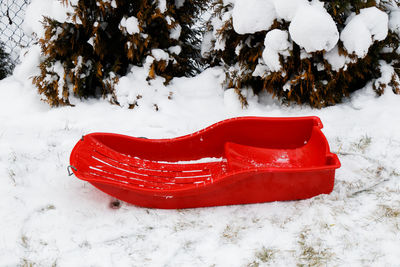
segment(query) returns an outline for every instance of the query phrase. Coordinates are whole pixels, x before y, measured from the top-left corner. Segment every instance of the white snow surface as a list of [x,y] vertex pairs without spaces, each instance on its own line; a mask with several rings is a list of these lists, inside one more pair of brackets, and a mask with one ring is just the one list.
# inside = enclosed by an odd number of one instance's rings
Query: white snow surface
[[169,57],[168,53],[161,49],[152,49],[151,51],[151,55],[158,61],[163,60],[167,61],[169,58]]
[[177,41],[180,37],[182,28],[178,23],[175,27],[170,30],[170,38],[172,39],[176,39]]
[[289,49],[291,48],[291,44],[288,40],[288,35],[287,31],[283,31],[278,29],[270,30],[266,35],[264,42],[265,47],[262,56],[264,62],[268,67],[272,71],[278,71],[282,68],[279,58],[279,54],[289,56]]
[[[208,157],[204,157],[206,158],[202,158],[195,160],[191,160],[173,161],[157,161],[157,163],[174,164],[195,164],[206,163],[221,162],[225,160],[224,158]],[[138,158],[136,159],[143,160],[139,158]]]
[[[377,97],[372,88],[372,82],[354,94],[342,104],[319,110],[299,106],[289,107],[281,105],[266,92],[256,97],[250,89],[241,91],[248,98],[249,108],[243,109],[234,89],[223,90],[221,85],[226,77],[221,68],[209,68],[195,78],[174,78],[167,87],[160,78],[146,82],[148,69],[154,58],[148,57],[144,68],[133,67],[128,75],[120,79],[116,95],[122,107],[112,105],[106,100],[88,100],[70,99],[75,107],[51,108],[41,100],[30,79],[39,73],[40,47],[34,46],[22,51],[22,63],[16,67],[12,76],[0,81],[0,246],[0,266],[258,266],[392,266],[400,263],[400,121],[400,96],[393,94],[389,86],[381,97]],[[171,138],[195,132],[223,119],[240,116],[257,116],[282,117],[318,115],[324,124],[323,130],[333,152],[338,154],[343,166],[336,171],[335,185],[332,193],[305,200],[181,210],[163,210],[143,208],[124,203],[117,210],[109,207],[114,199],[85,182],[67,174],[71,150],[82,135],[94,132],[111,132],[150,138]],[[61,10],[49,1],[33,0],[27,28],[40,34],[40,26],[34,22],[42,12],[63,19]],[[376,80],[374,84],[387,83],[391,78],[394,68],[381,62],[382,77]],[[347,58],[336,58],[336,48],[332,48],[330,61],[339,69],[346,65]],[[285,14],[274,1],[277,15],[291,20],[295,15],[290,7]],[[265,42],[281,54],[286,45],[276,46],[274,40],[283,39],[273,37]],[[367,26],[371,38],[379,38],[382,29]],[[280,3],[288,6],[303,2],[286,0]],[[126,108],[136,100],[137,105],[131,110]],[[390,27],[394,29],[400,24],[393,22]]]
[[292,21],[293,17],[295,16],[298,9],[302,6],[308,4],[308,0],[273,0],[277,16],[281,19],[288,21]]
[[232,14],[232,19],[234,30],[239,34],[243,34],[254,33],[259,31],[268,30],[276,18],[275,8],[274,7],[272,1],[260,0],[249,0],[245,1],[239,0],[235,2]]
[[167,4],[166,0],[158,0],[158,9],[159,9],[161,13],[165,13],[167,9]]
[[[224,79],[223,71],[218,68],[208,69],[195,78],[174,78],[167,87],[160,81],[149,84],[135,82],[146,75],[134,69],[119,85],[121,91],[143,94],[134,110],[111,105],[105,100],[74,100],[75,107],[50,108],[41,101],[29,78],[36,74],[40,53],[39,47],[32,47],[15,71],[13,76],[0,81],[0,220],[0,266],[32,265],[36,266],[132,266],[245,266],[258,263],[262,266],[324,265],[359,266],[367,265],[382,266],[399,262],[400,239],[400,116],[399,97],[388,88],[383,96],[377,98],[370,83],[342,104],[333,107],[317,110],[306,107],[283,107],[267,94],[256,97],[249,90],[244,92],[250,103],[248,109],[242,109],[234,90],[223,91],[220,85]],[[123,202],[119,209],[110,208],[111,197],[101,192],[89,184],[67,174],[70,152],[81,136],[93,132],[111,132],[151,138],[169,138],[191,133],[226,118],[238,116],[300,116],[318,115],[325,125],[324,131],[333,152],[338,153],[342,166],[336,173],[335,185],[332,193],[305,200],[181,210],[164,210],[141,208]],[[394,69],[383,65],[383,83]],[[158,111],[154,110],[153,104],[158,104]]]
[[28,6],[26,12],[23,25],[24,31],[29,35],[35,33],[39,38],[43,38],[45,31],[42,24],[43,17],[49,17],[58,21],[63,22],[67,20],[67,12],[71,12],[73,11],[71,6],[64,6],[60,1],[48,0],[32,0]]
[[[373,44],[374,41],[380,41],[385,39],[388,33],[389,26],[389,22],[388,15],[384,12],[380,10],[375,7],[368,8],[362,9],[358,15],[353,15],[348,21],[346,26],[341,33],[340,38],[346,50],[350,53],[355,53],[359,58],[363,58],[367,55],[369,47]],[[397,20],[394,14],[393,24],[391,24],[392,29],[396,29]]]
[[128,18],[125,18],[125,17],[121,20],[120,25],[121,26],[125,28],[129,35],[140,33],[139,23],[137,18],[133,16],[132,16]]
[[400,11],[393,11],[390,13],[389,26],[390,29],[398,34],[400,34]]
[[328,52],[324,54],[324,57],[332,67],[333,70],[335,71],[339,71],[340,69],[344,68],[346,63],[350,61],[351,60],[347,57],[339,54],[338,46],[335,46],[333,49]]
[[168,48],[168,51],[173,54],[179,55],[180,54],[182,50],[181,46],[177,45],[176,46],[172,46]]
[[182,8],[180,7],[184,6],[185,0],[175,0],[175,4],[177,8]]
[[325,50],[325,51],[329,51],[335,47],[339,39],[339,33],[334,21],[324,8],[316,5],[304,5],[299,8],[289,26],[289,33],[294,42],[303,47],[308,53]]

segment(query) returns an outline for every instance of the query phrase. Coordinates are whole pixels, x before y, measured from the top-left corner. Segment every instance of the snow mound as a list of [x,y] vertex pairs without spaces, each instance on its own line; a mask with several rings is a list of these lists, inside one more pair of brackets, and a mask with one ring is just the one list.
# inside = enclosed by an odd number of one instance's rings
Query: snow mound
[[272,2],[267,0],[250,0],[246,1],[237,1],[234,6],[232,16],[233,27],[235,31],[239,34],[250,34],[261,31],[269,29],[273,23],[276,18],[276,14],[274,6]]
[[384,12],[380,10],[375,7],[368,8],[362,9],[358,15],[354,15],[348,22],[346,26],[343,30],[341,34],[340,38],[343,43],[346,50],[350,53],[355,53],[359,58],[363,58],[367,55],[369,48],[373,43],[375,41],[380,41],[385,39],[388,33],[389,26],[389,22],[388,15]]
[[274,0],[274,4],[275,8],[278,18],[288,21],[292,21],[293,17],[295,16],[298,9],[302,6],[308,4],[308,1],[304,0]]
[[236,1],[233,8],[232,15],[232,21],[234,30],[239,34],[252,34],[256,32],[269,30],[275,20],[281,21],[284,20],[290,22],[289,30],[291,37],[294,41],[308,52],[323,51],[321,50],[330,51],[335,46],[339,39],[339,33],[335,22],[325,9],[322,3],[317,1],[311,4],[305,0],[294,0],[296,1],[285,0],[281,1],[277,0],[251,0],[249,1]]
[[304,48],[308,53],[325,50],[325,51],[329,51],[335,47],[339,39],[339,33],[335,23],[332,18],[323,7],[319,7],[315,5],[305,5],[300,7],[293,19],[289,27],[289,31],[292,39],[300,46]]
[[279,71],[282,67],[279,60],[279,54],[288,56],[289,54],[288,50],[291,46],[288,40],[288,32],[276,29],[275,29],[268,32],[265,38],[264,44],[265,48],[263,52],[262,57],[265,63],[271,71]]
[[343,55],[340,55],[339,52],[338,46],[335,46],[332,50],[324,54],[324,59],[326,59],[331,66],[333,71],[338,71],[343,68],[344,68],[347,62],[347,61],[351,60],[349,58]]
[[140,33],[139,23],[137,18],[133,16],[132,17],[126,18],[125,17],[121,20],[120,25],[121,27],[125,27],[128,34],[133,35],[131,34],[136,34]]

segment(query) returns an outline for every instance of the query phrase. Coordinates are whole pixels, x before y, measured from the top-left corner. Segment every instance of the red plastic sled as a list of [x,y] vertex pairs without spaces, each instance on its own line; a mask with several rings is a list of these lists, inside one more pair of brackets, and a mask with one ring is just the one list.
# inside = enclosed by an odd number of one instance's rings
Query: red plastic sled
[[330,152],[328,143],[321,130],[323,126],[319,117],[282,118],[241,117],[222,121],[196,133],[172,139],[145,139],[107,133],[94,133],[84,136],[75,146],[70,157],[71,168],[77,177],[89,182],[99,189],[112,196],[135,205],[146,207],[172,209],[267,202],[272,201],[305,199],[321,194],[328,194],[333,190],[335,170],[341,166],[337,156]]

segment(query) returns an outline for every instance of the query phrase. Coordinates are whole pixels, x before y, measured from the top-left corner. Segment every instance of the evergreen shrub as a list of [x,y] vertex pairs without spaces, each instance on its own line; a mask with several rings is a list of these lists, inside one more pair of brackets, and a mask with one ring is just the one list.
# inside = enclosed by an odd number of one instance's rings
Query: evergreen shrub
[[[332,47],[308,51],[293,40],[305,36],[291,36],[291,23],[295,19],[282,17],[275,19],[267,29],[250,28],[247,33],[241,29],[247,25],[235,25],[234,16],[235,4],[254,5],[263,2],[256,0],[240,3],[240,0],[215,0],[212,5],[213,9],[211,18],[207,21],[207,31],[204,36],[202,53],[208,63],[212,66],[223,66],[226,72],[225,88],[234,88],[238,93],[243,105],[247,105],[246,99],[240,92],[243,88],[250,87],[257,94],[264,90],[278,97],[284,103],[292,103],[307,104],[319,108],[336,104],[340,102],[351,93],[365,86],[368,82],[372,82],[374,90],[380,95],[389,87],[396,93],[400,93],[399,86],[400,76],[399,61],[399,42],[399,9],[397,1],[354,0],[350,1],[333,0],[311,1],[302,1],[310,5],[321,5],[331,17],[336,25],[338,34],[336,43]],[[388,31],[386,36],[370,36],[371,44],[365,54],[348,49],[350,45],[343,43],[346,25],[350,24],[351,20],[361,13],[365,13],[375,8],[388,18],[386,23]],[[272,9],[276,5],[293,5],[302,0],[270,0]],[[275,50],[269,50],[268,45],[271,35],[276,39],[277,34],[282,42],[275,44]],[[267,62],[274,59],[269,53],[279,51],[275,55],[279,68],[275,68],[276,64],[269,67]],[[382,69],[386,66],[390,67],[385,69],[391,73],[389,79],[380,78],[382,74]],[[322,23],[319,21],[314,21],[306,25]],[[372,23],[374,18],[364,17]],[[334,59],[341,59],[341,63],[335,63]],[[257,14],[249,13],[249,19]],[[272,10],[268,9],[265,14]]]
[[114,89],[119,77],[126,75],[131,66],[143,66],[150,63],[148,74],[149,80],[159,76],[164,77],[167,84],[173,77],[182,76],[190,76],[198,73],[200,53],[199,48],[201,33],[194,25],[201,12],[206,8],[206,0],[146,0],[136,1],[114,0],[79,0],[76,5],[72,5],[70,0],[63,0],[63,4],[72,6],[73,10],[67,21],[63,22],[44,17],[45,37],[39,40],[44,57],[40,64],[41,73],[32,80],[40,92],[51,106],[69,105],[71,94],[78,97],[99,96],[109,96],[111,102],[118,104]]

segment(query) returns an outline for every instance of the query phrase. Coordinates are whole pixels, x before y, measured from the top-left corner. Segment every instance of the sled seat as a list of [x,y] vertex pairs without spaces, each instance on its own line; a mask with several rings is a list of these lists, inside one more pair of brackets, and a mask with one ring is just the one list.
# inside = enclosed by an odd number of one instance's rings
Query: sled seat
[[205,185],[213,181],[213,177],[217,177],[226,167],[226,162],[222,159],[216,159],[210,162],[192,161],[171,162],[146,160],[117,152],[101,143],[92,136],[85,136],[80,148],[79,159],[75,160],[78,164],[74,166],[81,177],[85,177],[87,181],[98,182],[103,182],[116,185],[121,184],[142,189],[146,188],[159,190],[185,188],[196,187],[201,185]]

